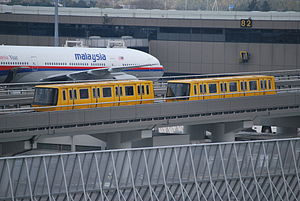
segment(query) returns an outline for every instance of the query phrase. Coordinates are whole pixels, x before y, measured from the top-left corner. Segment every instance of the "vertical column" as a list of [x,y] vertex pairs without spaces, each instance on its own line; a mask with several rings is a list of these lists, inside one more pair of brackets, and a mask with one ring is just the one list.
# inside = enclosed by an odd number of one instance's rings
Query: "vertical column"
[[225,133],[225,129],[226,125],[225,123],[219,123],[211,126],[211,130],[210,130],[212,133],[212,137],[211,135],[212,142],[231,142],[235,140],[235,133],[233,132]]
[[110,133],[112,134],[108,134],[107,139],[107,148],[110,149],[114,149],[121,148],[121,133]]
[[184,127],[184,133],[190,135],[190,140],[204,140],[205,138],[206,132],[208,129],[207,130],[207,125],[187,125],[185,126]]
[[71,144],[71,152],[75,152],[76,150],[76,148],[74,140],[74,136],[70,136],[71,140],[70,138]]

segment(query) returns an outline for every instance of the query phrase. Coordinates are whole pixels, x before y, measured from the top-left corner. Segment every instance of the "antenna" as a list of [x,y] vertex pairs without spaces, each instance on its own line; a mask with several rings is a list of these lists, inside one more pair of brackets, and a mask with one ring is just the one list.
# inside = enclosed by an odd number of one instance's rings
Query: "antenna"
[[58,29],[58,0],[54,0],[55,2],[55,23],[54,38],[54,46],[57,47],[59,46],[59,42]]

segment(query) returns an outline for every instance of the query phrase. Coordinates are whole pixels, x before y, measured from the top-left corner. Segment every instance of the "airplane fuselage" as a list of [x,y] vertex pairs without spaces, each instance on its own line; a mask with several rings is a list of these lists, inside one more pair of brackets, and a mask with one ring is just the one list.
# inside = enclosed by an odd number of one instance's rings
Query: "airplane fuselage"
[[[109,71],[115,69],[120,69],[120,72],[138,77],[160,77],[163,73],[163,68],[157,59],[151,55],[144,52],[132,49],[122,48],[94,48],[72,47],[49,47],[27,46],[0,46],[0,82],[31,82],[40,81],[58,76],[67,75],[71,78],[77,79],[78,77],[75,76],[76,72],[92,72],[83,76],[79,77],[95,79],[100,78],[99,69],[105,69]],[[97,73],[93,73],[93,71],[97,71]]]

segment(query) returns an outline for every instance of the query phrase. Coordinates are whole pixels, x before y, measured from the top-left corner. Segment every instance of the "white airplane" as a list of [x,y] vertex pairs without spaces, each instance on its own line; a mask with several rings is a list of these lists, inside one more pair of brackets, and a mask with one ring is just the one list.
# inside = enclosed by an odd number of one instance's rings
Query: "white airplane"
[[161,77],[164,71],[163,67],[157,59],[151,55],[144,52],[132,49],[122,48],[94,48],[72,47],[49,47],[27,46],[8,46],[2,45],[0,48],[0,82],[8,83],[9,82],[25,82],[48,81],[82,80],[93,79],[135,79],[145,77]]

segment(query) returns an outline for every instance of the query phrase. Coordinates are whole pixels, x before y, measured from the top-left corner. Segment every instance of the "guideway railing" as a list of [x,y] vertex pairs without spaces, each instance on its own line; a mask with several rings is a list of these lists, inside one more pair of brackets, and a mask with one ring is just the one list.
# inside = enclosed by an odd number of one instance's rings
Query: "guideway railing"
[[88,201],[92,200],[113,201],[130,200],[139,201],[143,200],[156,201],[165,201],[220,200],[260,200],[300,200],[300,180],[299,176],[300,166],[300,138],[291,139],[262,141],[256,141],[214,144],[192,145],[161,147],[90,152],[28,156],[0,158],[0,200],[29,200],[33,201],[40,200],[65,200],[69,201],[78,200]]

